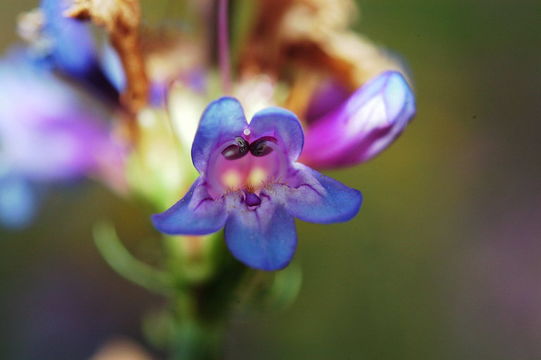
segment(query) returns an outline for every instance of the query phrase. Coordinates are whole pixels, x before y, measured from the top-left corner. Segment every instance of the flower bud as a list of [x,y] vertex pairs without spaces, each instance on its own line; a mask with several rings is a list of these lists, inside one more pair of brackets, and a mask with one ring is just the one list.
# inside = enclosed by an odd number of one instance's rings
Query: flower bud
[[383,73],[369,81],[356,91],[336,110],[312,122],[307,130],[304,149],[301,161],[313,167],[320,168],[333,168],[354,165],[364,162],[374,157],[386,148],[398,137],[415,114],[415,101],[413,93],[406,80],[399,72],[389,71]]

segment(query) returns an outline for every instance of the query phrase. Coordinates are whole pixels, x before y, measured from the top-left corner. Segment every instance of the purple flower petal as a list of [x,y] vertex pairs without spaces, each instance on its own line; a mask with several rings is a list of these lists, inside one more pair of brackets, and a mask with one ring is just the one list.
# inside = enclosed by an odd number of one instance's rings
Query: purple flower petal
[[369,160],[385,149],[398,137],[415,114],[415,101],[413,93],[403,76],[399,72],[390,71],[382,74],[368,82],[358,90],[337,110],[314,122],[307,131],[305,148],[301,161],[316,168],[330,168],[357,164]]
[[41,0],[41,8],[45,16],[44,32],[52,43],[52,47],[51,51],[53,60],[57,66],[71,75],[78,76],[82,76],[98,64],[95,55],[95,48],[90,29],[88,25],[64,16],[64,11],[74,2],[71,0]]
[[113,104],[118,104],[118,92],[107,77],[98,59],[98,54],[90,25],[65,16],[65,12],[75,0],[41,0],[41,9],[44,16],[43,35],[48,47],[35,53],[27,53],[34,57],[34,61],[67,75],[76,79],[79,84],[84,86],[96,96]]
[[223,97],[209,104],[202,116],[196,133],[191,152],[194,165],[200,173],[205,173],[208,161],[212,152],[224,141],[231,141],[237,136],[241,135],[248,126],[243,110],[238,100],[230,97]]
[[348,90],[342,83],[335,79],[327,79],[316,89],[307,108],[305,118],[307,124],[310,124],[340,107],[351,95],[352,91]]
[[110,143],[106,129],[99,124],[97,112],[90,106],[79,99],[72,89],[44,69],[37,68],[23,58],[0,59],[0,100],[0,142],[2,146],[3,163],[12,171],[34,180],[40,181],[61,180],[76,177],[94,169],[97,163],[97,158]]
[[209,194],[200,177],[192,186],[188,193],[184,197],[168,210],[160,214],[153,215],[152,220],[155,227],[160,231],[167,234],[174,235],[180,234],[187,235],[200,235],[213,233],[221,229],[224,225],[227,218],[227,213],[224,206],[224,198],[214,200]]
[[318,223],[331,223],[348,221],[354,217],[359,212],[362,201],[362,194],[357,190],[348,187],[339,182],[303,165],[298,163],[294,181],[290,181],[290,185],[282,188],[287,192],[285,204],[286,210],[292,215],[304,221]]
[[291,111],[276,107],[270,107],[256,113],[250,123],[251,139],[255,140],[264,136],[268,136],[275,137],[281,140],[281,143],[290,160],[295,161],[300,155],[303,149],[304,137],[302,127],[297,117]]
[[292,259],[296,249],[297,241],[294,219],[282,206],[274,204],[264,197],[261,206],[256,210],[240,209],[232,213],[225,226],[225,237],[227,245],[234,257],[248,266],[258,269],[269,271],[279,270],[287,266]]

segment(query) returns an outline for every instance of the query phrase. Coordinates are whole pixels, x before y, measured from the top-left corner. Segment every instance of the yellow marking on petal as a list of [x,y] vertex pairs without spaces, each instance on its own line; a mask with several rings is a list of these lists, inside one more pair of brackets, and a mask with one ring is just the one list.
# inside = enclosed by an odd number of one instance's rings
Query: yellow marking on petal
[[248,184],[253,187],[258,187],[262,185],[263,185],[267,178],[267,173],[263,168],[259,167],[255,167],[250,173],[248,179]]
[[222,182],[227,188],[232,189],[237,189],[241,187],[242,178],[239,172],[235,170],[229,170],[222,175]]

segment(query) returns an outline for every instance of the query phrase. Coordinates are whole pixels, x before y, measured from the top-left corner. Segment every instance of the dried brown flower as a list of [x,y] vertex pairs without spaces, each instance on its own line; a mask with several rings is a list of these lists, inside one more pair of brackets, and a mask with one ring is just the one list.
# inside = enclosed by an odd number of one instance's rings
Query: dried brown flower
[[348,29],[358,13],[353,0],[262,0],[256,15],[252,32],[241,56],[241,72],[245,74],[262,72],[277,76],[284,76],[276,73],[285,70],[299,75],[289,75],[292,81],[296,81],[299,76],[306,80],[306,72],[301,69],[310,69],[311,76],[329,75],[340,80],[344,85],[353,89],[358,87],[368,79],[385,70],[400,69],[400,65],[392,59],[382,49]]
[[126,89],[122,97],[123,103],[130,112],[135,113],[148,104],[149,82],[146,73],[144,58],[141,50],[140,27],[141,10],[138,0],[75,0],[73,6],[66,11],[66,16],[82,20],[90,20],[97,25],[105,28],[112,44],[119,56],[124,69],[127,81]]

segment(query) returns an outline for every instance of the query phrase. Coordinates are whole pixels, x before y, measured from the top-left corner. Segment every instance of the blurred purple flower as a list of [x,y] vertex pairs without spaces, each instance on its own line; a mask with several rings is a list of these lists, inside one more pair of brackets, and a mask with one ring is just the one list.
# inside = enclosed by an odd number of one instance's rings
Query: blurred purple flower
[[44,16],[44,22],[42,32],[45,41],[48,46],[35,54],[36,60],[48,65],[53,69],[78,81],[93,91],[94,95],[114,103],[118,100],[118,92],[108,75],[98,51],[89,25],[68,17],[63,14],[73,4],[74,0],[41,0],[40,8]]
[[[387,71],[369,81],[340,104],[345,97],[344,91],[330,85],[331,91],[322,91],[317,94],[308,113],[309,126],[307,130],[305,147],[301,161],[316,168],[332,168],[353,165],[364,162],[374,157],[390,145],[401,133],[415,115],[415,101],[413,93],[407,82],[400,73],[393,71]],[[320,113],[321,117],[315,118]]]
[[3,95],[0,99],[0,137],[2,141],[2,158],[4,165],[32,179],[40,181],[60,180],[77,177],[91,170],[96,164],[96,156],[99,152],[99,148],[106,140],[107,134],[103,126],[99,125],[99,115],[89,107],[73,88],[63,83],[49,72],[30,63],[22,56],[14,56],[0,61],[0,88]]
[[46,69],[33,63],[23,53],[14,53],[0,60],[0,91],[3,95],[0,99],[0,171],[5,177],[0,183],[3,188],[0,192],[5,194],[8,188],[12,189],[9,199],[4,196],[1,206],[0,217],[6,219],[6,223],[24,223],[24,217],[30,217],[34,212],[29,210],[33,191],[28,189],[41,183],[73,180],[98,169],[101,161],[113,154],[113,147],[106,128],[100,121],[100,114],[91,107],[73,88],[62,82]]
[[36,187],[26,178],[9,173],[5,169],[0,171],[0,224],[10,228],[22,228],[34,217],[36,210],[35,204],[38,195]]
[[225,97],[210,104],[203,115],[192,148],[192,160],[200,175],[186,196],[167,211],[153,217],[154,224],[158,230],[168,234],[200,235],[216,232],[225,226],[225,239],[230,250],[237,259],[249,266],[268,271],[281,269],[288,265],[294,254],[297,242],[294,217],[310,222],[321,223],[330,223],[346,221],[354,217],[359,210],[362,200],[361,193],[296,162],[303,148],[303,130],[295,114],[280,108],[267,108],[255,114],[251,122],[247,122],[242,107],[236,99]]
[[95,46],[90,29],[88,25],[67,17],[63,14],[72,4],[74,0],[41,0],[41,9],[45,17],[45,21],[43,30],[45,35],[50,43],[50,56],[55,65],[63,70],[67,73],[74,76],[85,76],[97,63]]

